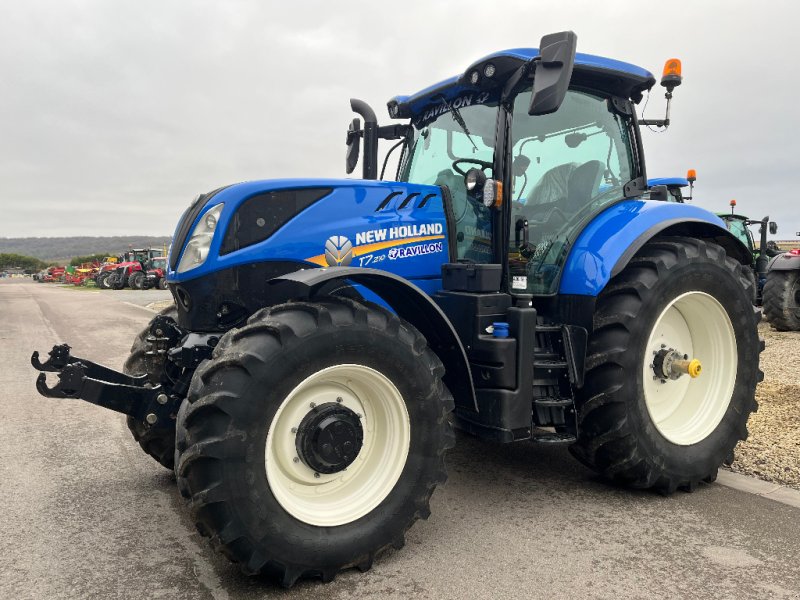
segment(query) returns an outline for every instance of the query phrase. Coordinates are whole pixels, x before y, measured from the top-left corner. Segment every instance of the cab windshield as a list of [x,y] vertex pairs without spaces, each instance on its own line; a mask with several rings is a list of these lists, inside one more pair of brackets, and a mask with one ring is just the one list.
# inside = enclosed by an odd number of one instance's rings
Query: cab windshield
[[472,168],[482,169],[488,179],[493,177],[495,134],[498,106],[497,101],[485,93],[470,92],[449,101],[443,100],[433,104],[413,122],[412,138],[401,167],[400,181],[448,187],[452,197],[456,229],[457,258],[480,262],[490,262],[492,258],[491,231],[491,210],[468,195],[463,175]]

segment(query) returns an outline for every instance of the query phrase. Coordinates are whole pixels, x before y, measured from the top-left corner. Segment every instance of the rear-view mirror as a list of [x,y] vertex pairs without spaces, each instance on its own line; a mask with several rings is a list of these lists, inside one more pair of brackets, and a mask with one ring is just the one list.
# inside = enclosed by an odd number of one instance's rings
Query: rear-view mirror
[[361,132],[360,121],[358,118],[354,118],[348,128],[346,142],[347,146],[346,159],[346,173],[350,174],[354,171],[359,159]]
[[577,35],[571,31],[550,34],[542,37],[540,44],[540,55],[536,66],[529,115],[545,115],[557,111],[564,99],[571,79],[575,58],[577,42]]

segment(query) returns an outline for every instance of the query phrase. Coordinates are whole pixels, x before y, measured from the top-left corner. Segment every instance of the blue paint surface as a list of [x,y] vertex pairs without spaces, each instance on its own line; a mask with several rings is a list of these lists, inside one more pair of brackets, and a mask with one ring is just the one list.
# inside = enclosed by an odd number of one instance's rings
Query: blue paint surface
[[728,233],[723,221],[712,213],[693,205],[655,201],[627,200],[611,206],[594,218],[584,229],[575,242],[566,261],[558,293],[594,296],[599,294],[611,278],[611,272],[624,253],[640,236],[661,222],[678,220],[707,223],[719,227],[723,235]]
[[[441,264],[448,261],[448,240],[441,190],[433,186],[382,181],[305,179],[246,182],[231,186],[214,195],[195,221],[195,225],[203,218],[206,211],[220,203],[224,205],[218,221],[206,262],[182,274],[170,269],[167,280],[176,283],[205,276],[210,273],[236,266],[265,261],[299,261],[307,263],[309,267],[325,266],[325,243],[333,236],[349,240],[355,252],[350,265],[386,270],[415,282],[419,279],[425,291],[441,285]],[[266,240],[221,256],[219,252],[224,234],[238,207],[252,196],[266,192],[301,188],[331,188],[330,193],[290,219]],[[381,211],[376,210],[391,192],[398,192]],[[398,208],[410,194],[417,194],[402,209]],[[419,208],[420,201],[432,194],[423,207]],[[182,252],[182,248],[172,248],[170,252]],[[415,235],[424,226],[424,235]]]
[[689,181],[685,178],[675,177],[669,177],[665,178],[651,178],[647,180],[648,187],[652,187],[657,185],[674,186],[684,187],[689,185]]
[[[630,80],[631,87],[639,87],[650,88],[655,82],[655,77],[648,71],[640,67],[621,61],[583,53],[576,53],[574,71],[584,70],[596,73],[606,74],[610,78],[625,79]],[[412,95],[397,95],[390,101],[407,107],[412,116],[418,116],[430,103],[435,96],[443,95],[448,101],[466,92],[475,91],[474,87],[458,82],[459,76],[454,76],[432,85]],[[489,60],[503,57],[518,59],[521,63],[526,62],[539,55],[539,50],[535,48],[517,48],[497,52],[484,57],[474,62],[473,66]]]

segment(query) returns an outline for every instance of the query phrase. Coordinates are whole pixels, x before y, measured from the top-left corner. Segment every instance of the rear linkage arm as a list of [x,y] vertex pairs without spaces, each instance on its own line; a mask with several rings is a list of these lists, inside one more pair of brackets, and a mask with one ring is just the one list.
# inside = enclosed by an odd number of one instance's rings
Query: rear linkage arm
[[[160,385],[152,385],[148,380],[147,375],[137,376],[129,376],[88,360],[71,356],[68,344],[55,345],[49,353],[49,357],[44,363],[40,362],[38,351],[34,351],[31,357],[32,366],[42,372],[37,376],[36,387],[40,394],[46,397],[64,399],[82,399],[89,402],[130,416],[153,427],[166,427],[171,425],[180,403],[180,398],[170,397]],[[57,372],[59,381],[53,388],[46,385],[46,372]]]

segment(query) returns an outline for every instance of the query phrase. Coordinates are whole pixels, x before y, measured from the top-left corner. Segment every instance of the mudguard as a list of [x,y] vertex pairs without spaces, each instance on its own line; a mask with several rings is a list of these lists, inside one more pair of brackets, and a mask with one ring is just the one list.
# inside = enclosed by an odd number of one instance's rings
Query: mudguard
[[270,280],[270,284],[275,290],[274,299],[284,301],[295,299],[308,299],[313,297],[316,290],[325,284],[335,280],[346,281],[363,286],[376,294],[395,311],[397,315],[415,326],[426,339],[428,344],[444,364],[446,370],[444,381],[454,398],[457,406],[477,412],[478,408],[469,364],[465,350],[453,326],[441,308],[422,290],[405,279],[388,272],[368,268],[330,267],[297,271]]
[[788,252],[772,257],[768,266],[768,271],[785,271],[800,270],[800,254],[795,254]]
[[723,221],[713,213],[692,205],[654,201],[626,200],[610,206],[592,219],[576,239],[567,258],[560,283],[559,294],[597,296],[612,277],[619,273],[642,246],[659,233],[701,238],[713,241],[723,246],[728,254],[744,264],[750,264],[752,259],[746,247],[727,230]]

